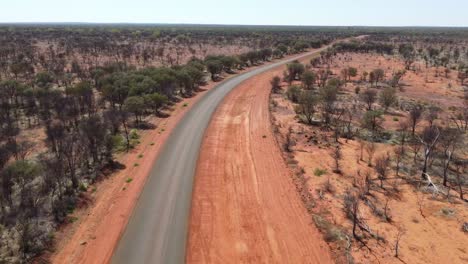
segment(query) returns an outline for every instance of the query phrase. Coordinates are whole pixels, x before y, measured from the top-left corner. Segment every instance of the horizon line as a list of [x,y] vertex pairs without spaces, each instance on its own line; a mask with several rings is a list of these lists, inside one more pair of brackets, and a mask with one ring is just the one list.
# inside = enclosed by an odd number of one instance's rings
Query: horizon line
[[188,23],[180,22],[182,23],[172,22],[90,22],[86,21],[82,22],[72,21],[64,21],[56,22],[52,21],[44,22],[22,21],[10,22],[0,21],[0,25],[28,24],[84,24],[91,25],[95,24],[116,25],[182,25],[205,26],[246,26],[283,27],[356,27],[385,28],[464,28],[468,29],[468,25],[425,25],[382,25],[313,25],[283,24],[251,24],[211,23]]

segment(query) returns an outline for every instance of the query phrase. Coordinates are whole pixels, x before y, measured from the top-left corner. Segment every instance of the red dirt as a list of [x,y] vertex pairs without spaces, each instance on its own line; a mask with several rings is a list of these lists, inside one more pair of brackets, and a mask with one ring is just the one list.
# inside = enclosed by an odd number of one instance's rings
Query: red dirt
[[[78,210],[73,216],[78,218],[77,222],[67,226],[57,236],[58,245],[51,257],[52,263],[107,263],[112,255],[114,249],[127,223],[151,169],[165,141],[183,116],[206,92],[202,92],[192,98],[186,99],[176,105],[170,117],[165,119],[154,118],[151,122],[158,125],[156,129],[142,132],[140,144],[128,154],[123,155],[117,160],[126,166],[126,168],[114,174],[107,179],[93,186],[97,191],[89,191],[93,201],[90,207]],[[202,88],[209,90],[214,87],[215,82]],[[129,178],[133,178],[130,183],[125,182]],[[187,103],[187,107],[182,106]]]
[[243,83],[227,96],[215,113],[207,131],[201,151],[195,179],[187,254],[187,263],[332,263],[329,250],[301,202],[299,195],[296,191],[289,171],[282,157],[270,124],[269,102],[270,86],[269,82],[273,76],[280,75],[285,68],[278,68],[250,79]]
[[[430,194],[415,191],[414,187],[397,178],[389,181],[389,185],[395,183],[399,188],[400,198],[388,197],[389,214],[393,217],[391,224],[374,216],[364,204],[360,208],[363,217],[372,229],[388,241],[377,243],[374,239],[367,242],[373,250],[372,254],[358,244],[352,246],[351,253],[356,263],[468,263],[468,238],[461,228],[468,216],[466,204],[458,199],[456,192],[452,191],[449,203],[445,197],[432,198]],[[307,179],[306,185],[316,204],[313,212],[335,225],[351,231],[351,222],[343,211],[343,196],[347,190],[360,183],[368,170],[371,174],[375,178],[374,169],[367,166],[368,155],[365,150],[363,154],[364,161],[359,161],[360,151],[359,143],[355,140],[340,139],[343,158],[341,162],[341,174],[332,173],[335,163],[331,156],[333,139],[332,132],[325,132],[318,127],[306,125],[298,122],[293,104],[281,94],[273,94],[272,99],[277,106],[272,108],[272,119],[279,132],[277,137],[282,140],[288,132],[289,126],[293,129],[292,140],[296,143],[292,150],[293,159],[297,162],[297,167],[302,168]],[[457,106],[461,104],[461,88],[457,82],[453,72],[448,78],[442,77],[434,78],[434,69],[429,69],[431,82],[425,83],[425,68],[421,66],[421,73],[408,72],[402,80],[405,90],[398,93],[401,99],[421,101],[438,105],[443,108],[448,108],[453,105]],[[403,69],[403,63],[397,59],[388,60],[379,55],[357,54],[338,55],[342,61],[336,60],[332,69],[337,75],[343,67],[351,66],[357,67],[360,73],[380,67],[387,71],[387,79],[394,69]],[[377,148],[374,158],[388,153],[393,154],[391,144],[376,143]],[[399,259],[394,257],[394,245],[399,229],[405,230],[400,242]],[[392,120],[392,116],[386,114],[385,129],[397,129],[399,122]],[[378,206],[382,209],[387,199],[383,194],[373,192],[380,202]],[[347,93],[354,93],[354,83],[346,86]],[[333,192],[326,192],[324,185],[329,182],[333,188]],[[316,169],[325,170],[324,175],[316,175]],[[447,209],[454,210],[451,214],[444,214]],[[412,154],[408,153],[408,159],[412,159]],[[445,88],[452,82],[452,88]],[[419,210],[420,203],[424,217]],[[400,121],[407,118],[398,116]],[[390,173],[393,179],[394,175],[393,169]],[[342,57],[348,57],[347,61]],[[319,193],[323,195],[321,199]]]
[[[91,200],[88,207],[79,208],[71,215],[76,221],[62,227],[60,231],[56,233],[56,245],[53,253],[48,256],[52,263],[107,263],[110,259],[120,237],[123,232],[148,176],[151,168],[155,161],[161,148],[171,132],[182,118],[190,109],[206,92],[201,92],[195,96],[184,100],[175,105],[175,109],[167,119],[154,118],[149,121],[157,126],[155,130],[141,131],[141,143],[133,150],[127,154],[122,155],[116,159],[127,167],[123,170],[115,173],[108,178],[92,186],[91,190],[86,194]],[[217,83],[211,83],[202,88],[206,90],[212,89]],[[253,67],[237,72],[240,73],[253,69]],[[126,182],[128,178],[132,178],[131,183]],[[229,78],[235,75],[230,75],[225,78]],[[187,107],[182,106],[187,103]]]

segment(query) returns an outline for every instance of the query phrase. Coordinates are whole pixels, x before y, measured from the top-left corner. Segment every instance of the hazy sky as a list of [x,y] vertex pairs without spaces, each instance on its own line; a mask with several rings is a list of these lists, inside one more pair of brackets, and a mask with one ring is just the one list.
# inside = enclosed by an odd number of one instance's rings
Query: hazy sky
[[363,25],[386,26],[468,26],[468,0],[321,0],[232,0],[228,1],[218,0],[76,0],[72,1],[60,0],[3,0],[0,6],[0,22],[124,22],[147,23],[188,23],[221,24],[305,25]]

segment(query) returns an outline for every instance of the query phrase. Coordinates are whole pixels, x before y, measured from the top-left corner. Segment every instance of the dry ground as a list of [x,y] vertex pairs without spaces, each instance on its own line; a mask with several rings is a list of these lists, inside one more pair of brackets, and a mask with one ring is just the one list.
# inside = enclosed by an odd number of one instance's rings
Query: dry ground
[[291,174],[282,158],[270,124],[269,102],[270,86],[269,81],[273,76],[281,74],[285,67],[281,67],[248,80],[229,94],[216,112],[208,129],[202,147],[195,179],[187,258],[187,263],[332,263],[328,248],[303,206],[291,179]]
[[[386,188],[396,187],[400,190],[399,195],[387,197],[382,193],[374,192],[378,207],[383,210],[388,200],[388,213],[392,219],[391,224],[372,214],[366,205],[361,205],[361,213],[370,227],[387,241],[385,242],[370,241],[369,246],[373,253],[355,242],[350,252],[356,263],[468,263],[468,235],[461,230],[462,224],[468,220],[468,205],[457,198],[457,194],[453,192],[449,203],[446,197],[433,198],[430,194],[415,191],[415,187],[400,179],[395,179],[393,169],[390,174],[393,179],[388,181]],[[291,153],[284,153],[292,170],[303,172],[305,179],[304,183],[297,179],[298,185],[303,185],[312,196],[314,205],[313,214],[340,228],[349,232],[352,227],[343,210],[343,197],[346,191],[354,186],[361,184],[367,172],[374,174],[373,168],[367,166],[367,155],[364,150],[364,161],[360,161],[360,146],[358,141],[340,139],[343,155],[341,175],[333,173],[334,161],[331,155],[331,147],[334,140],[331,132],[326,132],[317,127],[311,127],[298,122],[292,103],[283,96],[275,93],[272,97],[272,121],[278,133],[276,135],[279,141],[283,143],[290,127],[294,131],[291,136],[296,143]],[[463,91],[456,79],[456,74],[452,73],[448,76],[435,77],[435,68],[426,69],[422,64],[417,72],[408,72],[402,80],[403,90],[399,92],[400,100],[411,100],[434,104],[447,110],[452,106],[459,106],[462,102]],[[363,54],[345,54],[334,60],[331,70],[338,75],[342,68],[350,66],[356,67],[360,73],[378,68],[386,69],[388,79],[392,72],[404,68],[404,64],[395,58]],[[390,130],[397,129],[398,123],[393,117],[398,116],[400,122],[404,117],[397,115],[386,115],[383,127]],[[373,157],[392,152],[393,145],[385,144],[377,144],[377,151]],[[400,259],[394,258],[394,246],[399,230],[404,231],[400,243]],[[336,253],[343,244],[335,243],[341,238],[330,238],[332,250]],[[355,84],[348,84],[345,89],[350,93],[354,93]],[[318,174],[317,169],[326,171]]]

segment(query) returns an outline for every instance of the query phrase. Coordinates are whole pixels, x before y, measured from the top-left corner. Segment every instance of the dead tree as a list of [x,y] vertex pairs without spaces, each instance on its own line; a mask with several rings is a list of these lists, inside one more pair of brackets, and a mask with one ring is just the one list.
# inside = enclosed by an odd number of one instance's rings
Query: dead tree
[[418,136],[418,138],[421,143],[424,147],[424,160],[422,168],[422,173],[421,175],[424,180],[428,179],[427,173],[427,169],[428,161],[435,147],[435,146],[439,139],[440,135],[440,131],[438,127],[434,126],[429,126],[424,129],[422,136]]
[[332,153],[332,158],[334,159],[335,167],[333,171],[335,173],[340,174],[341,172],[340,161],[342,157],[341,147],[338,144]]
[[461,200],[464,200],[464,197],[463,186],[466,180],[466,177],[464,173],[465,172],[466,162],[462,161],[458,161],[460,162],[457,162],[456,175],[457,183],[459,190],[459,196]]
[[376,146],[374,142],[370,142],[366,144],[365,149],[368,155],[368,166],[371,167],[372,167],[372,160],[376,150]]
[[376,159],[375,164],[375,171],[376,171],[378,175],[378,179],[380,180],[380,186],[383,190],[384,189],[383,182],[387,179],[388,173],[388,168],[390,164],[390,159],[388,155],[384,156],[381,156]]
[[399,258],[399,251],[400,241],[402,237],[405,233],[405,231],[401,228],[399,228],[398,231],[395,243],[395,255],[393,255],[397,258]]
[[447,187],[448,173],[449,167],[453,157],[453,155],[456,149],[457,143],[459,138],[459,134],[458,130],[456,130],[446,129],[441,132],[441,139],[440,141],[442,146],[443,152],[443,185]]

